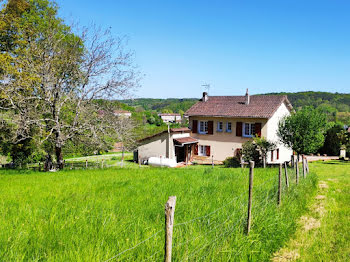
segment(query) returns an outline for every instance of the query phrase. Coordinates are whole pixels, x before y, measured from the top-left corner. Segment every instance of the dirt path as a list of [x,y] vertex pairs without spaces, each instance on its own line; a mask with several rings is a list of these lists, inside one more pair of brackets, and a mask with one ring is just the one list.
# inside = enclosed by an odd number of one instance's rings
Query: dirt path
[[309,232],[314,230],[320,227],[322,218],[326,212],[325,207],[325,202],[326,196],[329,186],[325,181],[320,181],[318,185],[318,193],[315,198],[314,204],[311,206],[310,211],[307,215],[301,217],[298,222],[299,226],[299,229],[296,233],[296,237],[289,242],[286,247],[281,249],[273,255],[272,261],[277,262],[294,261],[300,259],[300,247],[307,245],[307,240],[310,234],[314,234]]

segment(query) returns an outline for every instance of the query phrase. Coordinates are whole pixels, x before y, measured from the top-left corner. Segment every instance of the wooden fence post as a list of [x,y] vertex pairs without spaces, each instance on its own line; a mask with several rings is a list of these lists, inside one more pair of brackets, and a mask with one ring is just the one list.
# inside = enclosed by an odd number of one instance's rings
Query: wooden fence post
[[241,168],[244,168],[244,163],[243,158],[244,157],[240,156]]
[[212,168],[214,168],[214,162],[213,158],[214,156],[212,154]]
[[254,161],[250,161],[249,178],[249,188],[248,205],[248,209],[247,224],[246,233],[249,234],[251,225],[251,218],[252,200],[252,195],[253,183]]
[[174,216],[176,201],[176,196],[170,196],[165,206],[165,250],[164,261],[167,262],[171,262],[172,252],[172,238],[173,234]]
[[306,164],[306,169],[308,175],[309,173],[309,167],[307,157],[305,160]]
[[88,160],[86,158],[85,165],[86,170],[88,167]]
[[122,153],[121,166],[122,168],[124,165],[124,145],[122,148]]
[[284,163],[285,173],[285,179],[287,188],[289,188],[289,179],[288,175],[287,162]]
[[295,159],[293,154],[291,156],[291,160],[290,165],[291,167],[295,167],[294,166]]
[[282,186],[282,163],[280,163],[279,166],[279,171],[278,186],[278,195],[277,204],[279,205],[281,204],[281,200]]
[[299,182],[299,171],[298,158],[296,158],[295,165],[296,179],[296,184],[300,183]]
[[39,171],[41,171],[41,163],[39,161]]

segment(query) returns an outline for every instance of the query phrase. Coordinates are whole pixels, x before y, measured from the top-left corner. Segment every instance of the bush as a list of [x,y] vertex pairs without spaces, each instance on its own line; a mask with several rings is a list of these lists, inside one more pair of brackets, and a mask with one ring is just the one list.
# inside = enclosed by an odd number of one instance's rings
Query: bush
[[113,160],[117,160],[119,159],[115,156],[114,156],[110,159]]
[[224,165],[226,168],[235,167],[240,167],[241,163],[240,165],[240,159],[236,156],[234,157],[228,157],[223,161]]
[[257,145],[252,141],[250,140],[243,144],[242,149],[243,158],[245,162],[253,161],[255,162],[255,166],[257,166],[261,164],[261,160]]

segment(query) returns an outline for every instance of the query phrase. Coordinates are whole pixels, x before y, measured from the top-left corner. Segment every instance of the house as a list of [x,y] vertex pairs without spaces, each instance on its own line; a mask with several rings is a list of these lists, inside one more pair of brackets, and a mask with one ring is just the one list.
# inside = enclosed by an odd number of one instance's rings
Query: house
[[130,118],[132,114],[130,111],[124,110],[114,110],[114,115],[117,116],[121,116],[125,117]]
[[176,159],[177,162],[187,162],[191,161],[194,154],[195,145],[199,142],[195,139],[190,136],[191,130],[186,127],[184,128],[170,128],[164,131],[142,139],[138,141],[139,145],[137,149],[134,153],[134,160],[140,161],[147,160],[151,157],[159,157],[172,159]]
[[161,117],[161,118],[164,123],[181,123],[182,119],[181,115],[176,113],[161,113],[157,115]]
[[195,155],[211,157],[216,160],[222,161],[231,156],[239,154],[242,148],[242,144],[251,139],[256,135],[265,137],[269,140],[277,143],[277,148],[269,153],[267,163],[279,163],[290,160],[293,151],[279,143],[277,134],[278,126],[278,122],[285,116],[290,115],[293,109],[286,96],[268,95],[258,95],[250,96],[247,89],[246,96],[209,96],[205,91],[200,101],[187,110],[185,114],[189,117],[189,126],[191,130],[191,137],[198,140],[198,144],[194,150]]

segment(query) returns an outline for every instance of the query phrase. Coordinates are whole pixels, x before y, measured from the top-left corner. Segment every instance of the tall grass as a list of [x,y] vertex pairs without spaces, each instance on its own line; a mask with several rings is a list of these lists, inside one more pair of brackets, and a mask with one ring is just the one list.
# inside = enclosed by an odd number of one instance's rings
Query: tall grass
[[304,212],[307,202],[315,187],[316,177],[313,173],[296,187],[293,182],[290,189],[284,188],[281,207],[277,207],[277,168],[255,169],[253,200],[253,221],[250,236],[245,236],[244,229],[247,209],[248,169],[192,168],[172,169],[160,168],[138,169],[115,169],[102,170],[74,170],[55,173],[47,173],[8,171],[0,171],[0,260],[97,261],[104,261],[111,258],[121,261],[155,261],[162,260],[164,241],[164,205],[170,195],[177,195],[174,232],[173,253],[174,261],[193,260],[217,261],[240,260],[267,260],[288,238],[295,231],[297,218]]

